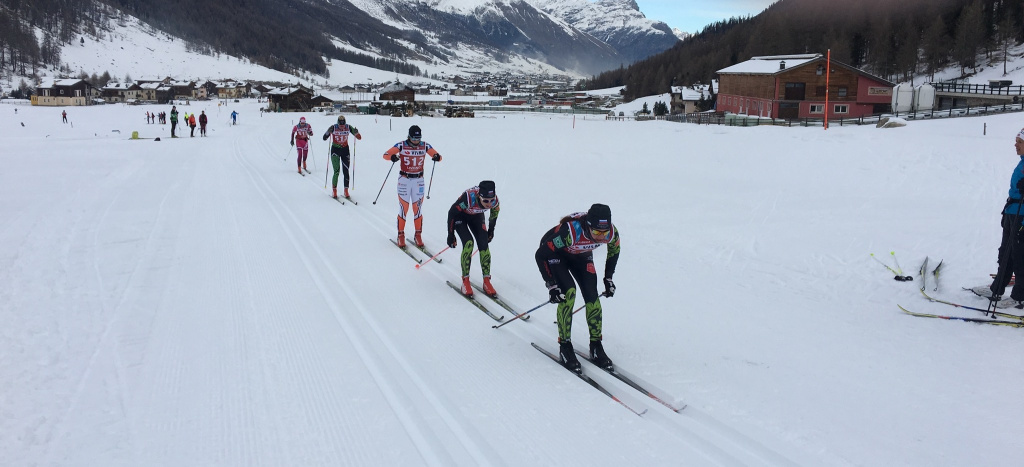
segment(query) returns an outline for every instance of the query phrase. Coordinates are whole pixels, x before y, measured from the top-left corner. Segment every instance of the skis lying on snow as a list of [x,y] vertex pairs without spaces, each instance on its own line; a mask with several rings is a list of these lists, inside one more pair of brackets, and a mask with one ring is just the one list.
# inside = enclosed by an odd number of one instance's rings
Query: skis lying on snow
[[558,356],[534,343],[530,343],[533,347],[554,361],[560,366],[589,384],[596,389],[638,416],[641,416],[648,411],[646,409],[642,412],[638,412],[626,404],[611,393],[601,385],[587,375],[581,372],[578,373],[562,365],[561,360]]
[[905,313],[913,316],[931,318],[937,318],[951,320],[957,320],[967,322],[1005,326],[1019,328],[1024,327],[1024,322],[1018,322],[1004,321],[992,319],[985,319],[947,316],[930,314],[912,312],[908,310],[900,305],[897,306]]
[[[930,301],[944,304],[959,308],[967,309],[981,312],[991,316],[1017,320],[1023,324],[1024,324],[1024,316],[1000,312],[998,311],[985,309],[963,305],[935,298],[930,296],[923,290],[921,290],[922,295]],[[982,320],[982,322],[987,322],[986,320]]]
[[[495,303],[503,308],[507,311],[517,316],[521,314],[508,304],[502,300],[497,295],[493,296],[487,295],[484,291],[481,286],[475,283],[471,283],[473,288],[490,299]],[[529,320],[530,316],[522,316],[522,320]]]
[[[632,388],[656,401],[677,413],[680,412],[688,406],[685,404],[677,408],[655,395],[645,388],[617,370],[615,369],[610,370],[606,368],[595,365],[602,370],[608,373]],[[593,362],[587,354],[579,350],[574,348],[575,354],[593,364]]]
[[411,258],[418,263],[422,263],[420,259],[416,258],[416,256],[412,254],[410,250],[408,250],[408,247],[399,246],[396,240],[392,239],[391,238],[391,242],[397,247],[405,253]]
[[496,321],[500,322],[503,320],[503,316],[499,316],[494,314],[490,311],[482,304],[473,297],[466,295],[462,293],[461,288],[449,281],[446,281],[446,284],[453,289],[457,293],[475,306],[480,310]]

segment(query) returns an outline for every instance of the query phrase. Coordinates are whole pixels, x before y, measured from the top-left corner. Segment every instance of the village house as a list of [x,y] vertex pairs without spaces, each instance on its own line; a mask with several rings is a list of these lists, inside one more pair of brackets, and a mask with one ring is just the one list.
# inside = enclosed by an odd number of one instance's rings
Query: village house
[[80,79],[59,79],[52,82],[39,86],[36,91],[36,95],[32,99],[32,105],[45,106],[83,106],[92,104],[92,97],[94,90],[92,86],[84,80]]
[[212,81],[207,80],[196,88],[196,95],[197,99],[209,99],[217,95],[217,85]]
[[233,99],[249,97],[251,93],[251,85],[247,83],[232,81],[224,81],[217,88],[217,96],[222,99]]
[[141,87],[135,83],[110,83],[101,89],[101,97],[109,103],[135,101],[140,98]]
[[170,97],[176,100],[190,100],[196,98],[196,87],[195,82],[189,81],[173,81],[166,84],[170,89]]
[[828,78],[828,118],[855,118],[890,112],[893,83],[832,59],[830,70],[826,70],[826,58],[819,54],[752,57],[748,60],[718,71],[720,87],[717,102],[717,110],[741,114],[783,119],[824,118],[826,110],[826,78]]
[[379,101],[396,101],[415,102],[415,91],[409,86],[397,82],[384,87],[379,90]]
[[698,104],[702,99],[707,100],[711,99],[714,91],[707,85],[697,85],[692,87],[680,86],[675,86],[671,88],[670,114],[682,114],[698,112]]
[[280,88],[267,92],[268,104],[267,109],[272,112],[283,111],[308,111],[313,107],[312,102],[312,90],[301,85],[296,87]]

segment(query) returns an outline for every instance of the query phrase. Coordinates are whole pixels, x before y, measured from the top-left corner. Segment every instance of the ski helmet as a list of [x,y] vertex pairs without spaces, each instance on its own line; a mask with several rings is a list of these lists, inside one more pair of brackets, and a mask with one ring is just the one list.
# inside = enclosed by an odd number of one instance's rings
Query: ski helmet
[[492,199],[496,197],[495,186],[494,182],[489,180],[484,180],[479,183],[479,194],[481,198],[488,198]]
[[612,227],[610,208],[606,205],[597,203],[591,206],[586,215],[586,222],[591,230],[610,230]]
[[300,117],[299,122],[300,123],[306,123],[306,121],[305,117]]
[[339,115],[337,121],[339,125],[342,125],[346,123],[346,120],[344,116],[343,115]]
[[408,136],[409,140],[417,140],[417,141],[422,139],[422,131],[418,125],[412,125],[409,129]]

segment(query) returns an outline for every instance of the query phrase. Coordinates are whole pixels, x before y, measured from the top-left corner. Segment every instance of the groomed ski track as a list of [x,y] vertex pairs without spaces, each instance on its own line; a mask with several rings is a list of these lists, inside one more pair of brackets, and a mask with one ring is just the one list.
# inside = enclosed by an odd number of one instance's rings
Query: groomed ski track
[[[418,271],[405,255],[387,246],[395,231],[394,174],[390,177],[375,209],[322,202],[329,215],[345,218],[338,236],[355,236],[381,248],[379,268],[395,268],[395,301],[402,295],[402,281],[433,282],[436,298],[403,297],[402,301],[421,304],[387,316],[373,310],[395,307],[393,303],[372,305],[360,298],[357,270],[332,263],[345,262],[345,250],[334,253],[317,246],[318,235],[306,223],[317,223],[316,216],[306,217],[276,193],[282,178],[289,193],[296,180],[278,176],[270,138],[259,138],[268,165],[246,157],[244,148],[234,152],[293,243],[311,245],[297,250],[311,277],[327,277],[315,280],[316,286],[389,404],[427,465],[517,465],[524,450],[537,462],[558,458],[569,446],[553,451],[525,440],[535,423],[570,418],[596,409],[623,423],[645,423],[637,427],[651,447],[636,446],[638,456],[646,450],[665,451],[665,443],[676,444],[674,457],[653,461],[673,463],[683,458],[700,465],[800,465],[785,456],[692,406],[679,415],[586,363],[585,372],[634,407],[647,410],[640,422],[628,420],[632,415],[607,398],[550,363],[529,348],[530,341],[553,342],[554,326],[536,326],[530,322],[492,330],[493,321],[445,289],[444,280],[456,281],[461,274],[457,262],[424,263]],[[538,419],[519,425],[499,420],[512,414],[487,419],[463,416],[463,404],[447,395],[454,388],[442,389],[435,387],[442,379],[411,362],[421,348],[433,352],[450,340],[466,338],[465,332],[482,337],[481,345],[500,345],[502,353],[526,361],[525,375],[497,367],[498,361],[467,359],[457,353],[441,364],[457,369],[460,375],[487,374],[487,395],[483,403],[503,404],[507,398],[516,398],[517,381],[535,379],[540,393],[530,397],[568,396],[561,414],[548,410],[534,412]],[[439,335],[393,337],[395,328],[425,319],[442,329],[446,320],[456,320],[469,327]],[[542,298],[536,287],[529,288],[536,293],[528,295],[524,286],[504,283],[501,295],[520,311]],[[298,192],[301,207],[323,199],[315,195],[326,193],[313,176],[299,181],[313,184]],[[442,222],[447,210],[447,197],[431,196],[431,224]],[[442,316],[423,314],[427,303],[442,304],[448,311]],[[468,381],[462,376],[448,382],[470,388],[480,384],[476,377]],[[425,227],[424,238],[428,245],[443,245],[443,235],[430,235]],[[479,293],[476,298],[497,314],[503,309]],[[364,150],[363,171],[377,156],[376,151]],[[682,395],[660,394],[668,400],[685,399]],[[406,231],[411,239],[412,221],[410,213]],[[479,275],[479,263],[475,261],[472,274]],[[576,464],[577,452],[565,462]],[[427,256],[411,248],[423,261]],[[457,259],[458,248],[448,255]],[[636,462],[624,457],[621,462]]]

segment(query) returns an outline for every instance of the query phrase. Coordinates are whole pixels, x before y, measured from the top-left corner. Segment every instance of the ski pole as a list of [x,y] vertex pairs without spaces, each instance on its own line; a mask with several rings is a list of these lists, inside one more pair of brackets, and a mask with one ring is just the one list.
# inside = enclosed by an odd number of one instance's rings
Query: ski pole
[[355,183],[356,179],[355,174],[355,159],[356,153],[355,148],[356,144],[354,140],[352,145],[351,166],[351,186],[352,190],[355,190]]
[[436,167],[436,161],[434,161],[432,165],[432,168],[430,181],[428,185],[428,191],[426,197],[428,199],[430,199],[430,193],[432,185],[433,175],[434,177],[434,171]]
[[328,156],[327,160],[325,164],[325,188],[324,186],[325,190],[327,186],[328,174],[330,165],[331,148],[331,144],[329,144],[328,147]]
[[[446,246],[446,247],[425,261],[423,262],[425,263],[429,263],[431,262],[441,254],[451,248],[450,246]],[[415,267],[416,269],[420,269],[423,264],[416,264]]]
[[912,277],[908,276],[904,276],[899,272],[898,272],[891,267],[887,265],[876,257],[872,252],[870,256],[882,265],[891,272],[895,274],[894,280],[903,281],[912,280]]
[[896,268],[898,272],[898,274],[903,274],[902,269],[898,262],[898,261],[893,250],[892,252],[891,250],[890,254],[892,257],[896,266]]
[[492,328],[496,329],[501,327],[527,315],[528,314],[548,304],[550,301],[546,301],[522,313],[517,315],[513,318],[498,325],[492,325]]
[[[585,304],[583,305],[582,305],[572,312],[573,316],[575,314],[586,306],[586,304]],[[607,297],[607,293],[603,292],[598,296],[601,297]]]
[[374,203],[371,203],[375,205],[381,193],[386,182],[390,175],[391,171],[392,171],[395,164],[395,162],[393,162],[391,167],[388,172],[380,189],[377,196],[373,202]]
[[[306,141],[307,141],[305,149],[304,159],[309,157],[308,156],[310,151],[311,143],[311,142],[308,138]],[[315,165],[315,158],[316,157],[312,158],[314,167],[314,170],[318,170],[317,169]]]

